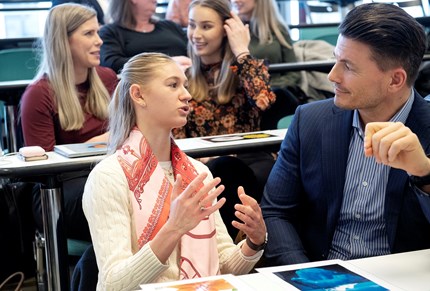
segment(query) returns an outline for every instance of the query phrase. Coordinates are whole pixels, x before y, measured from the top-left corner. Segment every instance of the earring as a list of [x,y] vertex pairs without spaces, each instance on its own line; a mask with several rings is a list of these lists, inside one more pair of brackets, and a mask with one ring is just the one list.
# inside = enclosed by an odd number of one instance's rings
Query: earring
[[139,93],[138,98],[138,102],[140,105],[145,107],[146,105],[145,101],[141,93],[139,91],[138,95]]

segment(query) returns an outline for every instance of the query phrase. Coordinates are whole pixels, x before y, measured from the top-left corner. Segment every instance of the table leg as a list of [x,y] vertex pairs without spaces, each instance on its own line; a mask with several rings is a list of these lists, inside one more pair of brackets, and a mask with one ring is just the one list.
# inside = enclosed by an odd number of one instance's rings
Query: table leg
[[47,275],[47,290],[52,291],[69,290],[69,276],[67,256],[67,242],[64,229],[62,209],[62,195],[61,190],[55,177],[53,177],[48,179],[48,183],[41,188],[41,198],[43,222],[45,241],[46,267]]
[[18,151],[20,146],[19,143],[17,133],[17,106],[11,105],[6,104],[4,110],[5,128],[5,135],[7,138],[7,142],[6,149],[7,147],[9,153],[16,152]]

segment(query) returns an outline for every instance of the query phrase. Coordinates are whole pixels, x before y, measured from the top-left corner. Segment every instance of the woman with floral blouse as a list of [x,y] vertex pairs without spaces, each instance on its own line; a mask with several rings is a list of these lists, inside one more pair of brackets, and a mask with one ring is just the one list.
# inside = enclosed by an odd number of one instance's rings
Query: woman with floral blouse
[[[275,94],[270,90],[268,69],[263,60],[259,60],[252,57],[249,52],[250,33],[247,25],[243,24],[239,17],[231,11],[230,1],[226,0],[195,0],[190,5],[189,9],[188,40],[188,50],[193,64],[187,71],[189,82],[189,90],[193,99],[189,101],[191,108],[187,125],[182,128],[173,130],[176,138],[195,137],[256,131],[260,130],[261,115],[275,100]],[[273,158],[270,153],[260,152],[235,156],[221,157],[211,160],[208,165],[214,175],[221,177],[226,188],[226,194],[227,202],[222,215],[231,236],[235,237],[236,233],[235,229],[230,227],[234,211],[233,207],[237,200],[237,186],[243,185],[248,193],[252,193],[257,200],[261,197],[264,184],[274,162]]]

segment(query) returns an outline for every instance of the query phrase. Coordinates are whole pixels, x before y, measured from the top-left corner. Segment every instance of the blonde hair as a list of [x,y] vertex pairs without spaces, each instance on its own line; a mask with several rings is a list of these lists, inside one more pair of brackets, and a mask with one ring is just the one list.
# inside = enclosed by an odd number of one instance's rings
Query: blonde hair
[[284,34],[288,35],[289,33],[288,27],[282,17],[279,11],[277,4],[275,0],[255,0],[255,6],[253,10],[250,22],[250,29],[251,33],[255,35],[259,39],[259,43],[263,45],[269,44],[273,42],[273,33],[279,41],[283,46],[291,49],[292,47],[288,40],[284,36]]
[[130,94],[130,87],[134,84],[138,84],[144,87],[152,81],[157,76],[157,72],[161,71],[165,65],[176,62],[170,57],[161,53],[141,53],[129,59],[122,69],[120,80],[113,95],[113,99],[109,106],[109,152],[112,153],[118,149],[122,145],[129,135],[132,129],[136,124],[136,114]]
[[[223,57],[220,71],[215,81],[214,87],[210,87],[203,75],[201,71],[201,62],[200,57],[195,54],[192,48],[192,44],[188,41],[188,52],[193,64],[189,69],[189,91],[194,100],[199,102],[203,101],[207,96],[209,91],[213,89],[216,94],[218,103],[223,104],[230,102],[234,94],[235,94],[238,82],[237,78],[233,73],[230,67],[235,59],[235,57],[231,49],[226,36],[225,35],[221,48]],[[195,0],[190,3],[189,10],[197,6],[209,8],[215,11],[220,16],[223,21],[227,19],[231,18],[230,11],[231,9],[229,0]]]
[[68,3],[56,6],[51,9],[46,20],[43,38],[41,41],[42,51],[42,59],[36,79],[41,78],[46,75],[53,93],[58,110],[60,124],[62,129],[67,131],[78,130],[82,128],[85,120],[84,111],[92,114],[102,120],[108,117],[107,109],[110,98],[109,93],[98,75],[95,68],[88,69],[88,75],[89,87],[86,102],[83,110],[79,100],[78,92],[76,88],[75,81],[74,67],[69,42],[70,35],[80,26],[87,21],[96,16],[95,10],[84,5]]

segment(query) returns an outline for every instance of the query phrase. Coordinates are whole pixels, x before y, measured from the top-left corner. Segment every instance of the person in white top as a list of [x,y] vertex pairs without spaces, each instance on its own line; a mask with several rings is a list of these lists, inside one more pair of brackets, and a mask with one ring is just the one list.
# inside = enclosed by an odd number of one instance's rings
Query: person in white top
[[172,58],[160,53],[144,53],[131,58],[125,65],[117,88],[110,106],[110,126],[109,155],[94,168],[87,181],[83,198],[83,207],[90,229],[99,272],[97,290],[135,290],[141,284],[185,279],[223,274],[247,274],[261,257],[267,238],[266,228],[259,205],[256,200],[246,194],[242,186],[237,190],[241,203],[235,206],[236,221],[231,223],[248,237],[236,246],[229,235],[218,211],[225,202],[225,198],[216,199],[224,189],[219,178],[214,178],[204,164],[184,154],[176,145],[170,132],[173,128],[185,126],[190,109],[188,102],[191,98],[187,88],[187,79],[182,69]]

